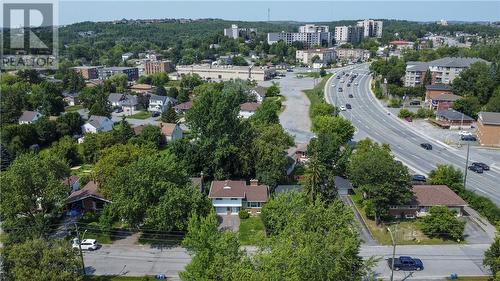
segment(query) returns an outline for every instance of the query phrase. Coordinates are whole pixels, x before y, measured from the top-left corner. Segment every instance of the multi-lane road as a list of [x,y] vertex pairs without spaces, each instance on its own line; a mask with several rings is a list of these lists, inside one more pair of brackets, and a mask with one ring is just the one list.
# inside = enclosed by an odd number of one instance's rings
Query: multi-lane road
[[[349,103],[353,108],[341,112],[342,116],[350,120],[356,128],[355,140],[363,139],[367,137],[379,142],[389,144],[396,158],[403,162],[413,171],[420,174],[427,174],[439,164],[450,164],[463,170],[465,169],[466,155],[466,150],[451,147],[440,141],[427,136],[424,132],[415,131],[403,121],[393,114],[389,113],[373,95],[370,90],[370,83],[371,77],[369,73],[368,64],[362,64],[334,70],[332,78],[325,84],[325,97],[328,103],[335,104],[339,106]],[[466,184],[467,188],[491,199],[500,206],[500,167],[496,166],[500,161],[500,153],[485,153],[477,149],[471,149],[469,163],[474,161],[494,164],[491,170],[479,175],[469,171]],[[348,73],[357,73],[358,75],[350,87],[347,87],[349,77],[341,75],[344,71]],[[434,150],[426,150],[420,147],[420,143],[431,143]],[[339,88],[343,88],[343,92],[338,92]],[[354,98],[348,98],[350,93]],[[344,79],[344,83],[339,82]],[[341,78],[337,79],[340,74]]]

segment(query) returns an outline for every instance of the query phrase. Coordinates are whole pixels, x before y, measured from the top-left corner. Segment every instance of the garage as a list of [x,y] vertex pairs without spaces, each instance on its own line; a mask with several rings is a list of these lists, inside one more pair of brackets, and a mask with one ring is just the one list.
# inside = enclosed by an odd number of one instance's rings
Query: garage
[[216,213],[220,215],[224,215],[227,214],[227,208],[225,207],[216,207]]

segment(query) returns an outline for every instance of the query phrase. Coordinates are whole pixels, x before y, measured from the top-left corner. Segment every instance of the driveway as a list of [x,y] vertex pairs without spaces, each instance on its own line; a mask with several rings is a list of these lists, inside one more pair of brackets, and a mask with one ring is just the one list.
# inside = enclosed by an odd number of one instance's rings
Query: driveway
[[314,135],[311,131],[311,121],[309,117],[309,111],[310,101],[302,90],[311,89],[314,87],[314,79],[305,77],[300,79],[296,77],[298,72],[286,73],[286,76],[278,80],[274,79],[269,81],[264,81],[259,83],[260,86],[269,87],[274,82],[279,83],[281,94],[287,99],[282,103],[285,107],[284,111],[279,115],[280,122],[283,127],[290,135],[294,136],[296,143],[308,143],[310,139],[314,137]]
[[240,223],[240,219],[238,215],[219,215],[218,217],[220,221],[219,229],[223,229],[232,230],[233,232],[237,232],[239,229]]

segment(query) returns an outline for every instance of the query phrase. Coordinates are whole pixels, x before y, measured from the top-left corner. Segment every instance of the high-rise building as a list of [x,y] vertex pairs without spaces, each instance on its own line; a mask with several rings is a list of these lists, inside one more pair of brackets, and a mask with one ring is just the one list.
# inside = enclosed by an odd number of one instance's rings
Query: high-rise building
[[372,37],[381,38],[382,36],[383,21],[379,21],[368,19],[367,20],[359,21],[357,22],[357,26],[362,27],[364,28],[363,35],[365,37]]
[[356,44],[362,41],[364,33],[364,28],[360,26],[339,26],[335,27],[335,39],[337,44],[350,43]]
[[236,25],[232,24],[231,28],[228,28],[224,29],[224,36],[226,36],[235,39],[242,38],[246,40],[251,38],[255,36],[258,29],[254,28],[240,28]]
[[302,42],[308,47],[317,46],[328,47],[332,46],[333,36],[331,32],[329,32],[329,26],[317,26],[313,24],[307,24],[299,27],[299,32],[290,32],[272,33],[268,33],[268,44],[273,44],[278,42],[283,41],[288,44],[292,44],[294,42]]
[[319,26],[312,24],[307,24],[303,26],[300,26],[299,28],[299,32],[302,33],[312,33],[325,32],[329,32],[329,27],[327,26]]

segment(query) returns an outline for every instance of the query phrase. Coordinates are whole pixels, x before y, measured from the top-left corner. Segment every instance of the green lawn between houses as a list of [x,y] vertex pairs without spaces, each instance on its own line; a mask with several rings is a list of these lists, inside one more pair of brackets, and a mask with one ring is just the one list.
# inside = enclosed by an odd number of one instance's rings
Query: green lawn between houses
[[261,216],[253,216],[247,219],[241,219],[240,223],[239,232],[239,238],[241,245],[257,245],[265,239],[265,228],[260,217]]
[[137,113],[129,116],[125,116],[128,118],[133,119],[146,119],[151,117],[151,113],[147,111],[141,111]]

